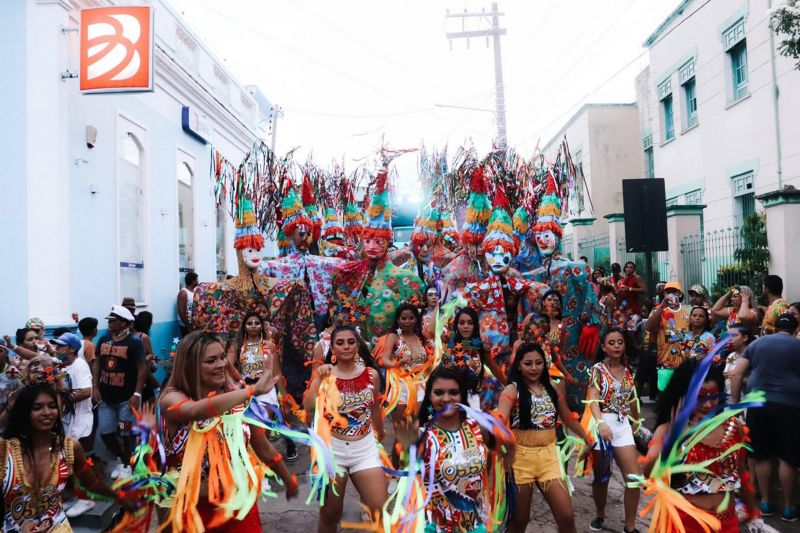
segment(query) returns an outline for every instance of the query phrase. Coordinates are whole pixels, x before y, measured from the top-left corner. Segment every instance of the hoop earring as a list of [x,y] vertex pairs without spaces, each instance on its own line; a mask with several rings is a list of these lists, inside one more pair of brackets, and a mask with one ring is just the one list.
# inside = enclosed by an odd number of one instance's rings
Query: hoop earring
[[335,354],[334,353],[331,357],[331,364],[336,364],[337,358]]

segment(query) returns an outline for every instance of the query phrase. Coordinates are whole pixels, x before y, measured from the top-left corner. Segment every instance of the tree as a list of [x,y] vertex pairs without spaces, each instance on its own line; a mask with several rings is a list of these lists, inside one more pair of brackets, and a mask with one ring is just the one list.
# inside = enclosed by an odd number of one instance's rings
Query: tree
[[770,19],[770,27],[781,39],[778,44],[778,49],[782,56],[793,58],[798,60],[795,68],[800,69],[800,0],[778,0],[769,13]]

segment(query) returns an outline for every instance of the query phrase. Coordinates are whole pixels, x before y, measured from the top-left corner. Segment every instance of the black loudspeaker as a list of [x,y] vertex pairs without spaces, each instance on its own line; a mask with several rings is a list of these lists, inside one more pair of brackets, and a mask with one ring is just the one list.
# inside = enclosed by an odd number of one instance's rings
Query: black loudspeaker
[[623,189],[623,204],[625,220],[625,236],[627,252],[650,252],[668,250],[668,238],[666,220],[666,207],[665,184],[663,179],[622,179]]

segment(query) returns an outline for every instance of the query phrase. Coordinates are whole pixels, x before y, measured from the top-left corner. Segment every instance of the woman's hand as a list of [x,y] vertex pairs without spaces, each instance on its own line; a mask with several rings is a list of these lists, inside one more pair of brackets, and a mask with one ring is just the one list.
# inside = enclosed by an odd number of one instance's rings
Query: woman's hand
[[275,387],[280,376],[273,376],[273,370],[267,359],[265,358],[262,372],[257,382],[253,386],[253,391],[255,395],[259,395],[267,393]]
[[157,423],[156,416],[156,406],[154,402],[145,402],[141,407],[140,414],[141,422],[151,428],[156,428]]
[[603,441],[608,442],[612,441],[613,437],[613,433],[606,422],[605,421],[598,423],[598,432]]
[[322,364],[317,370],[317,374],[320,380],[324,379],[331,375],[333,371],[333,365],[329,364]]

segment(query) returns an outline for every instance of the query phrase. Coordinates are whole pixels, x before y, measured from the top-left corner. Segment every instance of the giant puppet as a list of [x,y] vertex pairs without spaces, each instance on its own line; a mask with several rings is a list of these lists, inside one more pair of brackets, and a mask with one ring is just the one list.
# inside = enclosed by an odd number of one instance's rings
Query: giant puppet
[[[289,346],[306,361],[312,358],[316,335],[312,314],[312,301],[309,293],[301,280],[268,278],[259,272],[264,244],[264,237],[256,226],[256,219],[251,201],[243,197],[239,204],[235,219],[237,229],[234,242],[238,263],[238,274],[230,279],[217,282],[201,282],[195,290],[192,319],[194,328],[222,335],[231,341],[240,328],[242,319],[247,312],[256,311],[278,331],[282,338],[277,341]],[[302,390],[304,383],[289,383],[290,388]]]
[[600,318],[597,298],[590,282],[590,271],[588,265],[582,262],[571,261],[560,253],[560,241],[563,234],[563,229],[560,221],[561,211],[561,204],[552,174],[548,174],[546,188],[537,211],[537,219],[533,229],[536,246],[543,259],[540,266],[524,274],[526,278],[548,285],[560,293],[563,301],[562,315],[564,327],[567,331],[564,364],[578,384],[567,387],[568,399],[572,409],[581,411],[588,378],[589,362],[593,361],[599,340],[599,328]]
[[331,299],[331,315],[334,320],[359,324],[362,336],[369,342],[373,342],[379,337],[391,331],[397,307],[403,302],[422,301],[422,280],[413,273],[392,264],[387,258],[388,246],[392,242],[391,211],[388,187],[388,170],[385,164],[378,173],[375,193],[367,211],[367,221],[360,229],[364,258],[340,265],[334,271]]
[[424,282],[426,288],[434,287],[441,293],[441,271],[455,256],[442,244],[439,232],[440,217],[437,209],[429,207],[424,207],[414,222],[414,227],[411,237],[410,253],[403,254],[407,249],[399,250],[390,255],[396,265],[401,258],[400,266],[417,274]]

